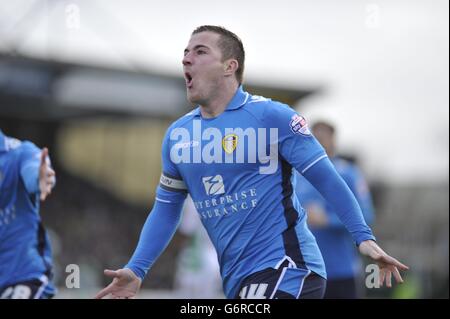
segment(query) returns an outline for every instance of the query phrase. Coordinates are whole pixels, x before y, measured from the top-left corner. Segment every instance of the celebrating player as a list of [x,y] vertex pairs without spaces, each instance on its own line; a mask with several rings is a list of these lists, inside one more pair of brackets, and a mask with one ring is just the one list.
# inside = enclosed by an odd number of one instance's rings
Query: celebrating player
[[198,107],[170,125],[163,141],[162,150],[162,173],[153,209],[144,225],[137,248],[126,266],[118,270],[105,270],[105,274],[113,278],[112,283],[97,294],[98,299],[110,294],[114,298],[134,298],[147,272],[168,244],[178,225],[184,200],[189,193],[217,252],[225,295],[229,298],[322,298],[325,290],[326,274],[323,260],[317,244],[306,223],[306,214],[300,206],[293,190],[293,168],[299,171],[324,197],[335,209],[339,217],[351,234],[361,253],[370,256],[380,267],[382,280],[390,282],[392,274],[401,283],[399,270],[407,270],[406,266],[384,252],[377,244],[370,228],[366,225],[356,199],[332,165],[323,148],[309,131],[305,119],[288,106],[259,96],[254,96],[243,90],[244,50],[241,40],[233,33],[218,26],[201,26],[194,31],[184,52],[183,64],[188,100]]

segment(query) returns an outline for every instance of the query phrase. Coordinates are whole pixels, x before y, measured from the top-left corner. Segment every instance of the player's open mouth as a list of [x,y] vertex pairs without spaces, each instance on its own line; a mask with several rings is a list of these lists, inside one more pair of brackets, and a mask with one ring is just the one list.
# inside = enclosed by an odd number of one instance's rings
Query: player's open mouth
[[191,82],[193,82],[193,78],[191,74],[188,72],[186,72],[185,75],[185,79],[187,88],[191,88],[193,83]]

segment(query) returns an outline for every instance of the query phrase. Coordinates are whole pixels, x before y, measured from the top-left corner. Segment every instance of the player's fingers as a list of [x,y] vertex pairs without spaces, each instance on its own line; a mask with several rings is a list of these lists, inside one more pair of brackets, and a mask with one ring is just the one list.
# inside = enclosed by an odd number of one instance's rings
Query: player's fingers
[[49,186],[51,190],[55,185],[56,183],[56,179],[54,174],[53,176],[51,176],[47,177],[45,182],[47,186]]
[[41,201],[44,201],[47,197],[47,196],[51,194],[52,186],[53,185],[48,183],[43,186],[42,185],[43,189],[41,189],[40,198]]
[[47,175],[48,177],[52,177],[56,175],[55,171],[51,168],[48,168],[47,173]]
[[386,286],[389,288],[393,287],[392,286],[392,272],[389,270],[387,270],[386,273]]
[[45,200],[47,196],[47,193],[44,191],[45,192],[41,192],[40,196],[40,200],[42,201],[46,201]]
[[384,269],[381,268],[380,270],[379,281],[379,285],[382,286],[383,286],[385,277],[385,273],[386,274]]
[[402,263],[397,260],[395,260],[395,262],[394,266],[402,270],[409,270],[409,267],[406,265]]
[[409,267],[400,262],[396,259],[386,254],[386,255],[383,256],[383,261],[398,268],[402,270],[408,270],[409,268]]
[[45,164],[46,163],[46,159],[48,155],[48,150],[46,147],[42,149],[40,161],[41,166]]
[[403,280],[399,271],[395,266],[393,273],[395,280],[396,278],[397,283],[403,283]]
[[109,286],[108,286],[100,291],[101,292],[98,292],[94,298],[97,299],[101,299],[111,293],[112,288],[110,284]]

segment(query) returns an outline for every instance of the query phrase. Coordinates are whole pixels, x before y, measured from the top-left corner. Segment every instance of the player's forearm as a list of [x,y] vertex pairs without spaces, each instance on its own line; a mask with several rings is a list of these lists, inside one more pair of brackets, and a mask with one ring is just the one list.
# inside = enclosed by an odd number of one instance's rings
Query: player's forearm
[[307,171],[304,175],[308,180],[322,195],[327,202],[333,207],[339,218],[351,234],[357,245],[366,240],[375,239],[370,229],[365,222],[360,208],[356,199],[349,188],[336,171],[327,157],[317,163]]
[[174,203],[168,203],[157,201],[156,202],[143,227],[137,247],[131,259],[125,267],[131,269],[142,281],[148,271],[167,246],[175,233],[181,217],[181,212],[183,204],[182,202]]
[[[333,210],[330,209],[327,213],[327,223],[326,227],[333,230],[338,230],[347,231],[346,227],[342,222],[340,218],[333,208]],[[364,211],[364,207],[358,202],[359,206],[360,207],[365,221],[368,226],[372,222],[368,220]]]

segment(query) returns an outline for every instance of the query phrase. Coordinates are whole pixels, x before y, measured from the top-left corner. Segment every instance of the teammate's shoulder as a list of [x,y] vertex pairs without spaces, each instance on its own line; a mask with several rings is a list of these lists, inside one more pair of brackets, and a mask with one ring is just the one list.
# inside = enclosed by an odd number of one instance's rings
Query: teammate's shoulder
[[32,142],[27,140],[23,140],[23,141],[16,138],[10,137],[5,137],[5,143],[6,151],[11,152],[19,152],[23,153],[28,152],[39,151],[39,148]]
[[33,154],[36,154],[40,152],[40,150],[35,144],[30,141],[25,140],[23,141],[16,138],[5,136],[5,149],[7,153],[11,154],[15,154],[14,156],[24,157],[33,156]]
[[20,146],[18,149],[20,153],[19,157],[20,156],[22,160],[38,160],[40,159],[41,149],[32,142],[30,141],[25,140],[23,141],[22,141]]
[[6,135],[4,140],[5,142],[5,147],[6,151],[12,151],[18,149],[23,146],[24,142],[21,141],[21,140],[11,137],[7,136]]

